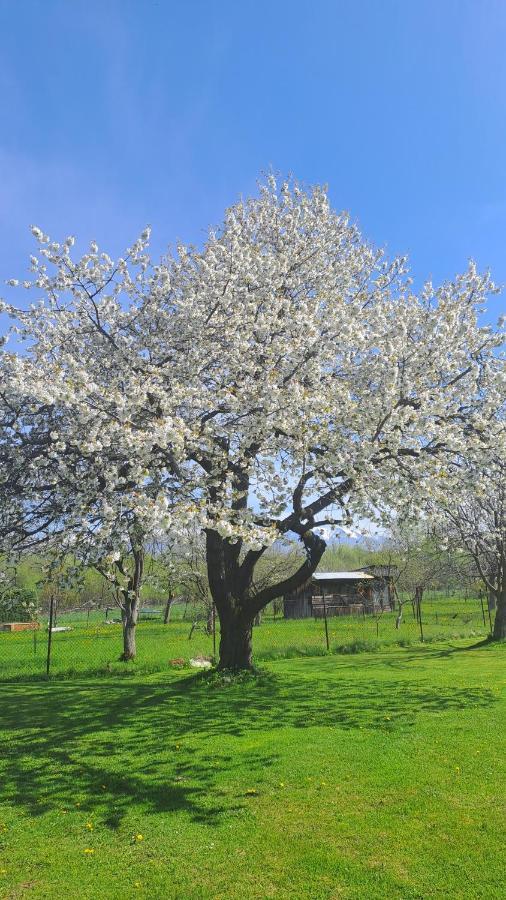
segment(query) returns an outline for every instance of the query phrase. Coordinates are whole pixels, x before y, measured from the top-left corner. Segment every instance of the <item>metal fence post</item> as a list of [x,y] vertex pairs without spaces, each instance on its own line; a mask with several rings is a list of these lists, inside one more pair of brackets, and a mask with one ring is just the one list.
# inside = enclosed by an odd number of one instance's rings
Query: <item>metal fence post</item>
[[322,591],[323,607],[325,628],[326,648],[328,652],[330,650],[329,639],[328,628],[327,613],[327,609],[325,597],[325,593],[326,592]]
[[47,650],[46,669],[46,674],[48,677],[50,672],[51,654],[52,632],[53,626],[54,604],[54,596],[51,594],[50,601],[49,617],[48,636]]
[[418,598],[417,605],[418,619],[420,631],[421,640],[422,644],[424,642],[423,625],[422,621],[421,600],[419,596]]
[[479,594],[480,604],[481,602],[481,607],[483,622],[483,626],[486,627],[486,623],[484,606],[483,599],[483,591],[480,590]]

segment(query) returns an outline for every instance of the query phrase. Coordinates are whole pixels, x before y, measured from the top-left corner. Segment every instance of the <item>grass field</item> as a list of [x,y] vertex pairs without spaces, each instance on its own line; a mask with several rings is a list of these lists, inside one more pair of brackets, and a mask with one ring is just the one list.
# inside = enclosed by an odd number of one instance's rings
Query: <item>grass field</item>
[[[112,673],[149,673],[168,670],[171,659],[182,658],[188,663],[191,656],[213,655],[213,640],[200,627],[189,637],[191,622],[181,620],[182,608],[176,608],[174,619],[165,627],[161,620],[141,622],[137,630],[138,657],[136,663],[127,665],[118,662],[121,649],[121,625],[105,625],[105,612],[92,612],[88,622],[86,613],[65,614],[58,617],[58,625],[71,625],[72,631],[53,634],[51,671],[55,677]],[[400,629],[395,629],[395,613],[386,613],[377,621],[371,616],[338,617],[329,619],[329,641],[331,654],[372,650],[391,645],[410,645],[420,643],[420,631],[410,608],[406,607]],[[260,664],[273,659],[326,654],[325,628],[323,619],[290,621],[265,615],[260,627],[255,628],[253,642],[255,661]],[[484,624],[479,600],[436,596],[427,599],[423,605],[423,628],[425,641],[430,642],[468,638],[478,640],[489,633],[488,615]],[[29,677],[42,677],[45,670],[47,631],[42,627],[38,633],[0,633],[0,680]]]
[[374,653],[269,661],[261,679],[229,684],[177,672],[45,682],[3,684],[0,708],[0,780],[2,799],[0,818],[0,898],[187,898],[425,898],[429,897],[504,898],[506,711],[506,647],[487,645],[471,648],[462,640],[448,644],[381,647]]

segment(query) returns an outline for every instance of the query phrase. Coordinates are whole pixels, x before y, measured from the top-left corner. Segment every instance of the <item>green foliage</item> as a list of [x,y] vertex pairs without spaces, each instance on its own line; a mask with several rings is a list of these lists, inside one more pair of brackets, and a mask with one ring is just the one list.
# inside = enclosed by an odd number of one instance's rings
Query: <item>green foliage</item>
[[362,545],[340,543],[329,545],[326,549],[320,564],[319,569],[323,571],[352,571],[366,565],[371,565],[378,561],[379,551],[373,551],[368,549]]
[[37,603],[37,599],[34,591],[23,589],[12,589],[0,594],[0,622],[32,622],[37,620],[40,611]]
[[[114,604],[115,600],[112,588],[100,573],[91,567],[85,567],[82,574],[82,583],[57,591],[59,609],[70,609],[84,604],[89,601],[105,606]],[[16,566],[16,585],[21,589],[33,591],[40,600],[46,601],[51,593],[55,593],[54,587],[44,582],[44,570],[45,560],[43,556],[31,555],[22,558]],[[161,580],[161,563],[157,558],[147,553],[145,564],[145,580],[141,593],[143,599],[163,601],[167,598],[167,592],[158,584]],[[174,581],[174,590],[176,594],[181,593],[177,577]],[[68,563],[69,567],[75,564],[75,560],[69,558]]]
[[207,686],[213,688],[219,688],[233,686],[240,684],[247,684],[256,683],[264,685],[273,682],[274,678],[273,674],[264,668],[255,668],[251,670],[241,670],[239,671],[230,669],[201,671],[197,677]]

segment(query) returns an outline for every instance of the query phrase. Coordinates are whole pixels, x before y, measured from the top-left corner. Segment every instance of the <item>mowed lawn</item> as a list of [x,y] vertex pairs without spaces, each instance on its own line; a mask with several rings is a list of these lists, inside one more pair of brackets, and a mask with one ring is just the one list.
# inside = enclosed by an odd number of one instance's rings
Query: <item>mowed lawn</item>
[[488,645],[469,649],[463,640],[452,644],[382,648],[378,653],[282,660],[267,663],[264,678],[229,685],[180,672],[45,683],[3,684],[0,688],[0,897],[5,898],[264,898],[411,898],[444,897],[499,898],[505,897],[506,648]]
[[[203,611],[194,609],[187,620],[181,619],[182,610],[178,607],[169,625],[162,625],[162,610],[157,621],[141,621],[137,629],[137,661],[127,666],[119,661],[122,645],[121,624],[107,625],[104,621],[104,611],[93,611],[89,619],[84,612],[64,613],[58,616],[58,625],[70,627],[70,631],[55,633],[52,638],[51,673],[54,677],[86,677],[99,674],[145,674],[168,671],[172,659],[183,659],[189,671],[189,658],[200,655],[213,656],[213,638],[204,632],[202,619],[192,630],[192,618]],[[328,619],[329,648],[331,653],[370,651],[390,645],[406,646],[420,643],[420,630],[410,608],[405,610],[402,622],[397,630],[395,612],[385,612],[378,620],[371,616],[337,616]],[[254,627],[253,644],[255,663],[262,665],[273,660],[293,657],[327,655],[324,619],[289,620],[265,614],[260,627]],[[466,639],[475,644],[489,633],[489,621],[477,598],[446,597],[438,596],[423,602],[423,632],[426,643]],[[25,631],[12,633],[0,632],[0,681],[45,677],[47,649],[47,627],[45,621],[38,632]]]

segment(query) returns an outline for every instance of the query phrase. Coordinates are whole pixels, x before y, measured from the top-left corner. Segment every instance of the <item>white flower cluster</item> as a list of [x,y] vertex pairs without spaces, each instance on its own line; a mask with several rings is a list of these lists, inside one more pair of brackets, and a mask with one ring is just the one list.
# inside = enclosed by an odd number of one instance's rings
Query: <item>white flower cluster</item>
[[232,545],[258,551],[284,533],[343,526],[365,517],[385,523],[394,510],[448,495],[454,482],[448,475],[466,454],[486,452],[489,423],[504,402],[505,382],[500,333],[479,325],[478,315],[496,287],[472,265],[452,282],[413,293],[404,258],[389,262],[366,242],[345,215],[333,212],[324,189],[302,190],[298,185],[269,178],[256,198],[232,206],[221,229],[211,231],[204,248],[178,247],[178,252],[153,266],[148,254],[149,229],[115,262],[94,243],[80,259],[72,258],[73,238],[57,243],[33,226],[39,252],[31,258],[35,301],[27,312],[3,303],[27,349],[23,355],[3,353],[1,453],[11,519],[19,515],[19,497],[26,515],[68,552],[113,564],[137,542],[193,525],[215,532]]

